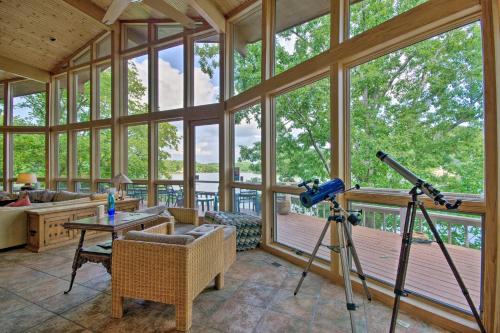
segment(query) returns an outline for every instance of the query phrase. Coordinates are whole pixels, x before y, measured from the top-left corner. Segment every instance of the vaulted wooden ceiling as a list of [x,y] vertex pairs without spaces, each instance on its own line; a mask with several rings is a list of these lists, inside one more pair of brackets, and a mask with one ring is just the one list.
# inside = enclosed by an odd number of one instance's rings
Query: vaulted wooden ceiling
[[[0,70],[12,73],[0,75],[0,80],[17,75],[23,76],[24,65],[30,66],[27,71],[30,75],[34,72],[36,77],[46,78],[49,71],[62,61],[106,29],[99,19],[110,5],[112,0],[9,0],[0,2]],[[198,3],[207,2],[220,13],[222,17],[230,12],[245,2],[254,0],[162,0],[182,14],[192,18],[205,17],[195,8]],[[163,12],[154,9],[142,2],[130,3],[118,20],[166,19],[170,17]],[[151,0],[143,0],[151,4]]]

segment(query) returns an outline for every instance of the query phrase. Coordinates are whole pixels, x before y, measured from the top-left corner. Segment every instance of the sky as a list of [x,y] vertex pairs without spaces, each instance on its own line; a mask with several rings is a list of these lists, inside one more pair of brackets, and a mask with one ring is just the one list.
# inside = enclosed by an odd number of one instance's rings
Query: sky
[[[183,46],[177,46],[159,52],[158,66],[159,70],[158,94],[160,110],[166,110],[182,107],[183,91]],[[217,125],[198,126],[196,132],[196,145],[195,149],[196,155],[196,161],[200,163],[219,163],[219,129]],[[220,80],[219,71],[215,71],[212,79],[200,69],[199,56],[195,56],[194,83],[194,100],[196,105],[216,103],[219,95],[219,84]],[[255,124],[245,124],[238,126],[240,135],[237,140],[238,145],[252,145],[255,140],[255,134],[257,131],[260,141],[260,133]],[[147,85],[148,71],[147,57],[143,56],[135,59],[141,81]],[[181,146],[178,151],[169,151],[172,155],[172,159],[181,160],[183,150]],[[172,122],[178,129],[182,134],[182,122]],[[237,148],[237,154],[239,154],[239,148]]]

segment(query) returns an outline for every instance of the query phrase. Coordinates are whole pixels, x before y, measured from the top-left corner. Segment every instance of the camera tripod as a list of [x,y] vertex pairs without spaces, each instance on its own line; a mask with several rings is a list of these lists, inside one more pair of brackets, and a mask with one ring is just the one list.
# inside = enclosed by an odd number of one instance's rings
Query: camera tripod
[[394,292],[395,292],[395,297],[391,321],[390,333],[394,333],[395,331],[401,296],[407,297],[409,292],[404,290],[405,281],[409,258],[415,219],[418,206],[424,217],[428,225],[448,264],[451,269],[456,280],[473,314],[481,332],[486,333],[479,314],[467,289],[455,265],[423,203],[418,200],[418,196],[424,193],[419,191],[419,188],[415,185],[410,192],[412,198],[408,205],[406,214],[402,241],[397,274]]
[[[371,302],[371,296],[366,283],[366,279],[361,266],[346,219],[344,215],[347,215],[347,221],[354,225],[359,224],[359,217],[355,214],[348,214],[338,203],[334,196],[328,199],[330,206],[330,213],[324,227],[298,284],[293,295],[297,295],[306,276],[316,256],[320,246],[324,246],[331,250],[340,254],[346,299],[347,310],[349,311],[352,332],[356,333],[356,324],[353,311],[358,307],[354,302],[353,297],[352,285],[350,275],[350,261],[348,256],[350,251],[355,264],[358,276],[362,282],[367,299]],[[332,221],[336,222],[339,242],[339,246],[323,245],[323,240]]]

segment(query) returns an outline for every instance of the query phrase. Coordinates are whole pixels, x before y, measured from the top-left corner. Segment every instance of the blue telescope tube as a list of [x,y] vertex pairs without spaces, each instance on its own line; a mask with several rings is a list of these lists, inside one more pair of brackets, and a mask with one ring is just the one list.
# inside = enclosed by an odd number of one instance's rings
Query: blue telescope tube
[[319,202],[326,200],[332,197],[337,194],[345,192],[345,186],[343,181],[339,178],[335,178],[324,183],[320,185],[315,188],[314,187],[305,192],[300,193],[300,200],[303,206],[307,208],[311,207]]

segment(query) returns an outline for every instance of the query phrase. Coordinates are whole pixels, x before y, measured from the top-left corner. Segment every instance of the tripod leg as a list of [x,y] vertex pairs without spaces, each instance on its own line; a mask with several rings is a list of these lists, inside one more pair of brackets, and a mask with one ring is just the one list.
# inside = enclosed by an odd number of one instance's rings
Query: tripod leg
[[414,200],[408,203],[408,205],[405,220],[404,231],[401,246],[397,275],[394,292],[395,292],[395,296],[389,333],[394,333],[395,331],[400,303],[400,298],[405,295],[404,290],[405,281],[409,258],[411,245],[416,212],[416,200]]
[[482,333],[486,332],[481,320],[480,316],[468,291],[445,245],[429,215],[426,209],[422,203],[419,203],[419,207],[425,219],[428,224],[435,239],[440,248],[460,287],[462,292],[466,299],[471,310]]
[[347,252],[346,240],[345,238],[343,222],[337,222],[337,228],[339,243],[339,249],[341,261],[342,271],[344,283],[344,287],[346,296],[346,301],[347,309],[349,312],[351,324],[352,333],[356,333],[356,322],[353,311],[357,310],[353,299],[353,295],[352,286],[350,278],[350,273],[349,260]]
[[329,217],[321,233],[320,237],[317,242],[309,260],[304,271],[303,272],[300,280],[294,292],[294,295],[297,295],[306,276],[316,256],[317,252],[322,244],[323,240],[325,236],[331,221],[331,217]]
[[348,227],[345,223],[342,223],[346,239],[347,239],[347,245],[350,249],[352,256],[352,258],[355,264],[358,277],[361,279],[365,294],[368,300],[371,301],[371,293],[370,293],[366,283],[366,277],[362,269],[362,267],[353,242],[352,236]]

